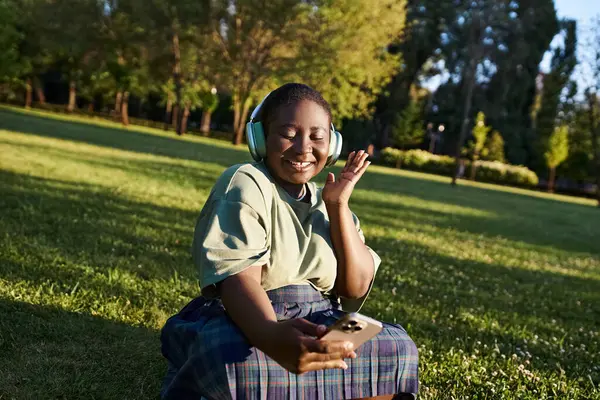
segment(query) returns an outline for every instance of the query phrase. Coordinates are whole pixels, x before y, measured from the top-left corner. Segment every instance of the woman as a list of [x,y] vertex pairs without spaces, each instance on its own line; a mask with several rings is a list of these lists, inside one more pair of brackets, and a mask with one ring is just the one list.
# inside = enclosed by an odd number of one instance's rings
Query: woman
[[401,326],[386,324],[379,335],[355,350],[348,343],[322,341],[318,339],[344,312],[358,311],[368,293],[381,259],[364,242],[358,220],[348,207],[352,190],[370,164],[365,152],[351,153],[338,179],[330,172],[323,189],[318,189],[311,179],[331,163],[331,135],[340,135],[332,128],[330,107],[318,92],[303,84],[286,84],[268,95],[259,107],[258,124],[252,118],[248,134],[264,134],[264,154],[252,147],[253,156],[263,161],[234,166],[226,170],[216,183],[201,213],[196,226],[193,247],[194,260],[199,270],[202,294],[167,322],[162,332],[162,351],[170,364],[161,395],[166,399],[328,399],[381,397],[391,399],[395,393],[417,393],[417,348]]

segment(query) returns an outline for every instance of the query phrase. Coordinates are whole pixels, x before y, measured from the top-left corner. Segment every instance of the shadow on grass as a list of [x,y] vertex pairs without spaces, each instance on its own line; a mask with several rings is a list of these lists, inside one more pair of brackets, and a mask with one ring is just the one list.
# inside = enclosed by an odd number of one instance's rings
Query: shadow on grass
[[[376,280],[373,292],[363,311],[384,320],[395,320],[407,328],[418,346],[425,341],[436,354],[462,349],[471,355],[476,347],[483,352],[482,344],[487,344],[489,354],[497,343],[505,355],[527,351],[533,355],[532,364],[538,371],[557,372],[559,363],[570,378],[588,377],[591,365],[597,365],[600,343],[590,333],[600,330],[600,280],[575,277],[547,271],[535,271],[454,258],[435,253],[431,248],[411,242],[379,237],[368,243],[384,257]],[[596,383],[600,382],[600,371],[592,371],[591,376]]]
[[158,332],[144,328],[131,326],[95,317],[82,313],[73,313],[51,306],[34,305],[0,298],[0,369],[0,397],[42,399],[142,399],[157,398],[160,382],[166,367],[160,356]]
[[[14,243],[12,250],[3,255],[0,277],[11,280],[26,280],[39,285],[51,280],[71,288],[83,278],[82,286],[91,285],[104,292],[135,297],[135,291],[129,292],[116,283],[106,288],[106,280],[93,279],[96,273],[105,277],[118,271],[129,274],[143,281],[156,280],[168,281],[175,275],[195,280],[195,273],[191,262],[190,249],[193,228],[197,213],[179,209],[132,201],[115,194],[106,193],[107,188],[82,183],[40,178],[0,171],[0,205],[4,214],[0,216],[1,230],[6,235],[8,244]],[[170,293],[157,293],[166,303],[174,303],[174,299],[169,300]],[[189,293],[191,298],[197,293]]]
[[585,209],[574,205],[573,209],[577,214],[569,212],[571,204],[558,203],[550,206],[530,210],[519,202],[507,206],[514,212],[507,212],[497,205],[484,207],[476,201],[465,201],[458,206],[487,211],[487,215],[469,215],[468,211],[459,214],[406,204],[400,201],[392,202],[380,201],[364,196],[356,197],[353,201],[353,210],[360,216],[363,223],[401,229],[408,225],[416,226],[422,229],[430,228],[442,228],[438,231],[443,234],[443,229],[451,229],[478,235],[491,240],[504,238],[525,244],[546,247],[535,249],[541,252],[553,252],[557,249],[574,252],[586,253],[596,256],[600,255],[600,246],[597,241],[600,234],[600,226],[594,218],[597,212],[594,208]]
[[22,114],[5,110],[0,110],[0,129],[4,129],[53,138],[82,142],[89,144],[114,148],[134,152],[160,155],[188,160],[217,163],[225,167],[241,162],[250,160],[249,153],[235,149],[217,146],[195,140],[183,140],[179,138],[148,134],[131,130],[95,125],[77,121],[65,121],[48,118],[42,116]]

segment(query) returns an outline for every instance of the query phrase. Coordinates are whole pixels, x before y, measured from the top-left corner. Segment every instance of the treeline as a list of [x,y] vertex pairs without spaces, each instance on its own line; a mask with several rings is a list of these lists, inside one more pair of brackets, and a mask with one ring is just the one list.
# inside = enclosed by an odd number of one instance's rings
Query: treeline
[[[529,167],[547,180],[557,176],[579,184],[600,183],[600,161],[598,145],[600,68],[600,23],[595,22],[582,59],[577,59],[578,30],[575,21],[558,19],[553,0],[335,0],[192,0],[0,0],[0,98],[29,106],[35,101],[42,103],[62,89],[66,109],[80,108],[109,110],[126,125],[131,114],[159,119],[179,134],[184,134],[191,113],[201,117],[200,129],[208,134],[213,113],[225,114],[234,144],[241,143],[248,113],[265,92],[286,81],[301,81],[320,89],[333,106],[335,118],[350,146],[393,147],[404,150],[420,148],[457,157],[456,171],[460,171],[460,159],[495,159]],[[476,137],[476,114],[482,113],[490,135],[482,141]],[[585,63],[586,87],[577,87],[574,70]],[[442,83],[433,94],[422,84],[432,77],[442,77]],[[551,52],[550,70],[542,74],[539,63]]]

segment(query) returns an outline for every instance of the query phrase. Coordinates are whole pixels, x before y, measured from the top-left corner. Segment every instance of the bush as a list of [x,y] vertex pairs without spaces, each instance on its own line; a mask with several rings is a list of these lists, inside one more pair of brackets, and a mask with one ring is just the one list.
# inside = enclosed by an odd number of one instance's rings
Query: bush
[[[386,148],[381,151],[381,157],[384,164],[396,167],[399,165],[403,168],[407,169],[448,176],[452,176],[455,170],[455,161],[453,157],[441,155],[435,155],[423,150],[414,150],[404,151],[392,148]],[[538,185],[538,177],[534,172],[523,166],[518,166],[507,164],[497,161],[483,161],[479,160],[475,162],[477,167],[475,176],[477,181],[511,185],[516,186],[534,187]],[[466,160],[465,167],[465,174],[469,173],[471,166],[471,162]]]

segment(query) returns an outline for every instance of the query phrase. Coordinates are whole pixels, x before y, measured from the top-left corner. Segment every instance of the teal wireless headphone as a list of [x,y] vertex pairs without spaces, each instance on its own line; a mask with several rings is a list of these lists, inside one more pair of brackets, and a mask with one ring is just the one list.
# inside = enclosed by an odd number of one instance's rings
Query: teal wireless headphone
[[[264,129],[262,123],[256,120],[265,101],[268,97],[270,93],[269,93],[254,110],[251,115],[250,120],[246,125],[246,133],[249,150],[254,160],[259,161],[263,160],[266,156],[266,142]],[[342,149],[342,137],[340,132],[336,131],[333,123],[331,124],[329,150],[326,165],[327,167],[335,164],[339,157]]]

